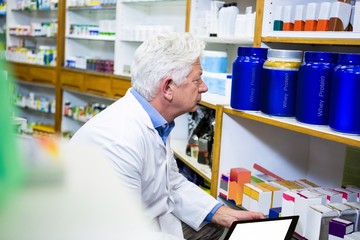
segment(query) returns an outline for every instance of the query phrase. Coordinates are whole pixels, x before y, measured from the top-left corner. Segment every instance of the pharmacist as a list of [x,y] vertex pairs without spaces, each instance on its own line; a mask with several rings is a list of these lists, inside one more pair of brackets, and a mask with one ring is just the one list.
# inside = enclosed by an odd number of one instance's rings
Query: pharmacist
[[[135,196],[139,207],[143,206],[146,216],[154,222],[156,230],[186,239],[218,239],[222,234],[225,227],[229,228],[233,221],[240,220],[263,218],[261,213],[231,209],[224,206],[197,186],[189,181],[179,173],[170,145],[169,135],[174,126],[174,119],[184,113],[196,111],[202,94],[208,90],[201,77],[202,73],[200,58],[205,46],[204,42],[194,38],[188,33],[163,33],[144,42],[136,51],[131,69],[132,79],[132,87],[127,92],[125,96],[114,103],[86,123],[72,138],[71,143],[88,144],[101,148],[111,161],[116,173],[126,186]],[[118,216],[123,218],[128,216]]]

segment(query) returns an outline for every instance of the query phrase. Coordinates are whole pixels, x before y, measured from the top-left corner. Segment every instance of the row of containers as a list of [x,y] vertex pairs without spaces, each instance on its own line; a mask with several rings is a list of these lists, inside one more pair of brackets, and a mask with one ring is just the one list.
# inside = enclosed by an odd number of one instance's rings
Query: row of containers
[[334,131],[351,134],[360,134],[360,54],[350,53],[317,52],[311,51],[305,52],[297,50],[286,50],[246,47],[239,47],[237,57],[233,63],[233,74],[230,104],[232,108],[240,110],[259,111],[268,115],[283,117],[294,117],[298,122],[314,125],[327,125]]

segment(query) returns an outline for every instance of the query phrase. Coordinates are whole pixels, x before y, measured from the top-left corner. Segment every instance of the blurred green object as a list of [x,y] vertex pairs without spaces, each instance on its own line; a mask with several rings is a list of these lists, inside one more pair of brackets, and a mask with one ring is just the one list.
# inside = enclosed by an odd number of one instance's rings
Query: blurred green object
[[18,188],[22,182],[24,171],[23,167],[21,163],[18,150],[16,144],[15,134],[12,116],[13,110],[10,101],[9,85],[11,80],[9,77],[8,71],[9,69],[5,66],[5,62],[0,59],[0,131],[0,201],[0,209],[5,206],[7,201],[10,197]]
[[343,175],[342,184],[344,186],[349,185],[353,185],[359,187],[360,187],[360,149],[351,147],[348,147],[347,149],[345,163],[344,171]]

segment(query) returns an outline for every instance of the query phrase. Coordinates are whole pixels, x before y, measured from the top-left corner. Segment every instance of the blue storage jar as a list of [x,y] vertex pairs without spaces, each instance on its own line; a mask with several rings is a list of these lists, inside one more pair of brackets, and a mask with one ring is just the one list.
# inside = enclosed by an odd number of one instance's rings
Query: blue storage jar
[[235,109],[241,110],[245,110],[260,111],[260,89],[262,69],[263,65],[266,60],[267,56],[267,48],[239,47],[238,50],[238,56],[233,63],[232,74],[232,81],[230,102],[230,106]]
[[329,125],[331,129],[339,132],[353,134],[360,134],[360,54],[350,54],[342,53],[338,55],[338,65],[335,67],[331,89],[331,95],[329,115]]
[[287,50],[269,49],[267,57],[268,57],[263,66],[263,69],[261,85],[261,111],[266,114],[275,116],[288,117],[293,117],[295,114],[296,92],[298,73],[299,68],[302,62],[303,52],[298,50]]
[[334,69],[337,64],[337,53],[321,52],[305,52],[303,64],[299,68],[297,88],[296,106],[295,117],[299,122],[317,125],[328,125],[330,99],[331,82]]

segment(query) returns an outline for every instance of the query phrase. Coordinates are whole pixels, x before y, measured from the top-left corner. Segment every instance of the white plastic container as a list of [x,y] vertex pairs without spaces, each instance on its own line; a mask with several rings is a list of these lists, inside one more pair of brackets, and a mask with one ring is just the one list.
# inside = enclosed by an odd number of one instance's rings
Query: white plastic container
[[215,73],[226,73],[227,69],[228,57],[226,52],[218,51],[204,51],[203,57],[201,59],[201,64],[204,71]]
[[207,86],[208,86],[208,91],[202,95],[202,100],[213,103],[222,104],[230,104],[231,90],[231,73],[212,73],[204,71],[202,75],[202,78]]

